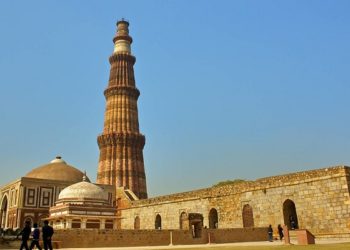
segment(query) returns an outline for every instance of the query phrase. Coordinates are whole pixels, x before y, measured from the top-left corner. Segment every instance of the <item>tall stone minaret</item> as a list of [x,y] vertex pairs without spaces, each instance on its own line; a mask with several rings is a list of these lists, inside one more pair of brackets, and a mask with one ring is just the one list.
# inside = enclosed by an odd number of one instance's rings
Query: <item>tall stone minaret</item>
[[106,106],[103,132],[97,139],[100,152],[99,163],[97,177],[97,183],[113,185],[117,187],[124,187],[133,191],[139,199],[143,199],[147,198],[147,191],[143,157],[143,149],[145,142],[145,137],[139,131],[138,113],[137,102],[140,93],[135,84],[134,71],[133,66],[136,59],[131,53],[131,47],[132,39],[129,35],[128,25],[130,24],[125,20],[117,21],[117,33],[113,40],[114,44],[114,51],[109,60],[111,66],[108,86],[104,92],[106,99]]

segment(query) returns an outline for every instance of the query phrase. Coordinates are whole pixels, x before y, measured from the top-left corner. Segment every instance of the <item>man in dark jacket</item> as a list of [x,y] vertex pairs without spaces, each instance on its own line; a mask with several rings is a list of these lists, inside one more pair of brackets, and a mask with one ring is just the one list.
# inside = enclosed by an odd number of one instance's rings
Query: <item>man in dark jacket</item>
[[34,247],[35,245],[39,250],[43,250],[42,249],[39,244],[40,231],[38,227],[38,225],[39,224],[35,223],[33,224],[34,230],[32,234],[33,238],[30,246],[30,250],[32,250]]
[[269,225],[268,230],[268,237],[270,242],[274,241],[273,240],[273,229],[271,225]]
[[29,250],[27,242],[31,233],[31,223],[30,221],[26,221],[25,224],[24,228],[21,231],[17,236],[17,239],[21,234],[22,236],[22,242],[20,248],[20,250],[24,249],[23,248],[23,247],[27,250]]
[[46,219],[44,222],[44,225],[42,229],[42,233],[44,248],[46,250],[50,249],[51,250],[52,250],[52,244],[51,239],[54,232],[54,231],[52,227],[48,225],[48,221]]

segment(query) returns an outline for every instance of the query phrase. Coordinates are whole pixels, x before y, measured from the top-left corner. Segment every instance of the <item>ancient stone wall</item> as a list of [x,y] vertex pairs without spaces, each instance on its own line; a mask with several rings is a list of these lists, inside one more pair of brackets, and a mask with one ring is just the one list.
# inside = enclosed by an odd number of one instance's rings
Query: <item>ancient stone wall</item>
[[[140,220],[140,229],[155,229],[155,218],[158,213],[161,217],[161,223],[163,229],[180,229],[180,216],[183,211],[187,214],[193,212],[200,213],[204,215],[209,214],[209,203],[208,199],[201,200],[196,198],[196,199],[187,200],[172,202],[170,201],[166,203],[154,204],[146,206],[139,206],[132,209],[122,210],[121,213],[121,229],[134,229],[134,219],[139,216]],[[207,219],[206,215],[203,219]]]
[[[118,210],[121,217],[121,228],[134,229],[134,221],[137,216],[140,220],[140,229],[155,229],[155,217],[160,214],[162,229],[180,229],[180,213],[199,213],[203,215],[203,227],[209,227],[209,211],[214,208],[218,213],[218,228],[238,228],[243,227],[243,219],[242,212],[245,205],[252,209],[252,221],[255,227],[266,227],[271,223],[276,230],[278,224],[285,224],[290,226],[290,216],[296,217],[297,225],[301,228],[307,228],[314,234],[346,234],[350,233],[349,217],[350,213],[349,182],[349,168],[341,166],[284,175],[260,179],[252,181],[219,187],[211,188],[135,201],[130,201],[129,206]],[[295,215],[291,212],[294,205]]]
[[325,175],[319,178],[308,181],[295,180],[295,183],[263,189],[244,192],[240,194],[234,194],[226,196],[214,197],[209,198],[210,202],[210,206],[217,208],[219,216],[219,226],[226,228],[243,226],[242,215],[242,209],[245,204],[249,204],[253,208],[254,226],[265,226],[271,224],[275,227],[279,224],[288,224],[284,217],[283,205],[286,200],[294,202],[296,210],[299,227],[309,229],[313,234],[326,233],[350,233],[348,224],[350,208],[349,206],[350,202],[346,176],[345,172],[327,176]]

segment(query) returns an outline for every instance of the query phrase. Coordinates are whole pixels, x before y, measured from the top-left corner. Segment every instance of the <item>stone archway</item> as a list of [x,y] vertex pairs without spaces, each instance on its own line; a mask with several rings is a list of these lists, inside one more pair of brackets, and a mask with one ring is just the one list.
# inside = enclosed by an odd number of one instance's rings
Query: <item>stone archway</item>
[[295,203],[292,200],[288,199],[283,203],[283,209],[284,223],[288,228],[289,229],[297,229],[298,227],[298,220]]
[[34,222],[34,218],[31,216],[26,216],[25,218],[24,216],[24,221],[23,219],[24,223],[28,221],[30,224],[32,226]]
[[139,216],[136,216],[134,220],[134,228],[135,230],[139,230],[140,228],[140,220]]
[[0,227],[3,228],[7,228],[8,211],[8,201],[7,196],[6,194],[2,200],[0,210],[1,208],[0,213]]
[[199,213],[189,213],[188,217],[189,219],[189,224],[192,231],[192,234],[193,238],[200,238],[202,233],[203,223],[203,215]]
[[248,204],[245,204],[243,207],[242,213],[243,225],[244,228],[249,227],[254,227],[254,222],[253,211],[252,207]]
[[209,227],[210,229],[214,229],[218,228],[218,214],[216,209],[214,208],[212,208],[209,213]]
[[161,217],[158,213],[155,219],[155,229],[161,229],[162,227],[161,221]]
[[47,214],[43,214],[39,216],[38,219],[37,224],[38,222],[39,227],[45,226],[44,225],[44,220],[45,220],[50,216]]

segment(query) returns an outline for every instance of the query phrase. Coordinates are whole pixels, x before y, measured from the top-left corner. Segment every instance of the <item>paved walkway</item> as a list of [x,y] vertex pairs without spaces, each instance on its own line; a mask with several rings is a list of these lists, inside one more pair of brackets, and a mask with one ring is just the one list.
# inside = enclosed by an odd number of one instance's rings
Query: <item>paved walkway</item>
[[[204,248],[208,248],[222,246],[274,246],[283,245],[284,243],[280,241],[269,242],[267,241],[260,241],[258,242],[243,242],[235,243],[215,244],[211,244],[189,245],[184,245],[162,246],[153,246],[131,247],[117,247],[95,248],[87,248],[90,250],[127,250],[158,249],[171,249],[192,248],[198,248],[196,247]],[[336,240],[329,239],[325,240],[322,240],[316,241],[316,244],[332,244],[350,242],[350,240]],[[64,248],[62,249],[69,250],[81,250],[81,248]]]
[[[274,246],[283,245],[284,243],[280,241],[269,242],[267,241],[260,241],[256,242],[241,242],[235,243],[215,244],[211,244],[189,245],[184,245],[162,246],[152,246],[130,247],[110,247],[92,248],[88,248],[88,250],[136,250],[159,249],[170,249],[193,248],[208,248],[208,250],[212,247],[229,246]],[[323,240],[318,240],[317,239],[316,244],[327,244],[346,243],[350,243],[350,240],[343,240],[321,239]],[[81,250],[84,248],[63,248],[61,249],[68,250]],[[9,249],[2,249],[5,250],[11,250]],[[291,242],[295,244],[297,243],[295,242]]]

